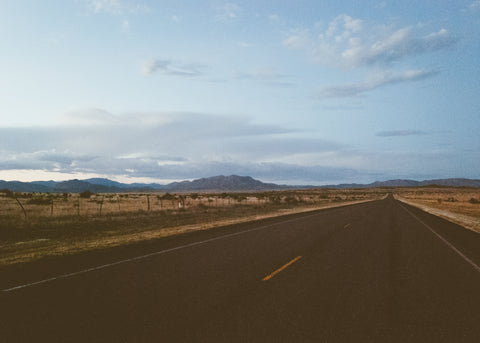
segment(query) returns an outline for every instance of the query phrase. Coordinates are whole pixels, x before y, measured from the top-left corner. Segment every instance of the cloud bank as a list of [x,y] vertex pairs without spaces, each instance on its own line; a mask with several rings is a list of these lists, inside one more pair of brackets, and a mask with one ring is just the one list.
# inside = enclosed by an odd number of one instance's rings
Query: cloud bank
[[[308,136],[303,132],[279,125],[263,125],[255,123],[251,118],[240,116],[223,116],[204,113],[178,112],[132,113],[121,115],[115,115],[101,109],[85,109],[64,114],[57,126],[30,128],[0,128],[0,169],[3,175],[9,171],[27,170],[69,175],[73,178],[90,175],[127,179],[144,178],[151,180],[178,180],[229,174],[247,175],[267,181],[295,184],[328,184],[348,182],[370,182],[375,180],[399,177],[433,177],[431,170],[441,170],[445,175],[445,165],[451,165],[458,157],[458,153],[373,153],[357,150],[335,141]],[[422,131],[412,130],[377,131],[377,136],[382,137],[422,135]],[[471,158],[469,170],[478,170],[480,158]]]

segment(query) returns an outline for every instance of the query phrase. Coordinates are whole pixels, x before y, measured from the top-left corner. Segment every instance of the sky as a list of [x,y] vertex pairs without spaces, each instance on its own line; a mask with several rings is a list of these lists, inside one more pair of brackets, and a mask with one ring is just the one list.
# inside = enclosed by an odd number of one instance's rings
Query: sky
[[318,185],[344,183],[364,183],[393,179],[480,178],[480,0],[371,1],[259,0],[252,1],[112,0],[0,0],[0,179],[22,181],[84,179],[92,177],[104,177],[123,182],[167,182],[219,175],[247,175],[268,182]]

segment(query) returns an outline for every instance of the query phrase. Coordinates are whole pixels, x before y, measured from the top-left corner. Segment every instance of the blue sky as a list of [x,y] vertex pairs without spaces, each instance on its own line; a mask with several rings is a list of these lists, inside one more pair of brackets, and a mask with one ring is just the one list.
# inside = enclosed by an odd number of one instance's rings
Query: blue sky
[[226,174],[249,175],[265,181],[294,184],[321,184],[361,182],[399,178],[424,179],[454,177],[480,178],[480,1],[227,1],[61,0],[29,1],[4,1],[0,5],[0,180],[59,180],[100,176],[125,182],[148,181],[164,182]]

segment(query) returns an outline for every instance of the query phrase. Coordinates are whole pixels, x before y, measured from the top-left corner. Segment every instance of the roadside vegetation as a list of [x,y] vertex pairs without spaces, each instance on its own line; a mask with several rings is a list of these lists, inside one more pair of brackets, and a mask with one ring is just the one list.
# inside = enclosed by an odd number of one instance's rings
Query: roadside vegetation
[[394,189],[398,199],[410,204],[418,207],[426,211],[454,222],[474,231],[480,233],[480,189],[476,188],[456,187],[433,187],[405,188]]
[[363,189],[337,190],[325,189],[244,193],[190,193],[186,194],[148,193],[95,194],[88,191],[78,194],[16,193],[0,189],[0,266],[36,260],[47,256],[68,254],[120,245],[203,229],[269,217],[383,198],[387,191],[380,189],[367,190]]

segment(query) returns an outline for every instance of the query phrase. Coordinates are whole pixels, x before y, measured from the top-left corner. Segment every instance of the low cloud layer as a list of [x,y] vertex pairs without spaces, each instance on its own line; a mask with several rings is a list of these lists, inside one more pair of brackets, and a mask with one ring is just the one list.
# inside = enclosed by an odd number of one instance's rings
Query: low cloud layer
[[[134,113],[118,116],[99,109],[89,109],[65,114],[59,121],[62,125],[39,128],[0,128],[0,170],[17,170],[26,169],[68,173],[92,173],[106,175],[123,175],[161,179],[184,179],[222,174],[240,174],[279,180],[292,178],[292,172],[303,180],[330,179],[344,174],[344,167],[312,166],[310,162],[296,164],[299,156],[325,154],[335,154],[346,148],[339,143],[315,138],[302,138],[298,131],[280,126],[255,124],[249,117],[227,117],[209,114],[181,112],[159,113]],[[290,164],[289,159],[296,162]]]
[[[262,125],[254,123],[251,118],[184,112],[138,113],[115,115],[100,109],[88,109],[64,114],[57,126],[30,128],[0,128],[0,167],[1,171],[32,170],[70,175],[97,175],[109,177],[136,178],[148,178],[152,180],[174,180],[233,174],[248,175],[267,181],[295,184],[317,184],[351,182],[364,182],[395,177],[426,175],[437,168],[445,170],[444,165],[450,165],[457,154],[445,152],[428,154],[420,153],[382,154],[356,150],[338,142],[310,137],[303,132],[278,125]],[[422,135],[422,131],[410,130],[378,131],[378,137]],[[478,170],[478,159],[472,158],[467,170]]]

